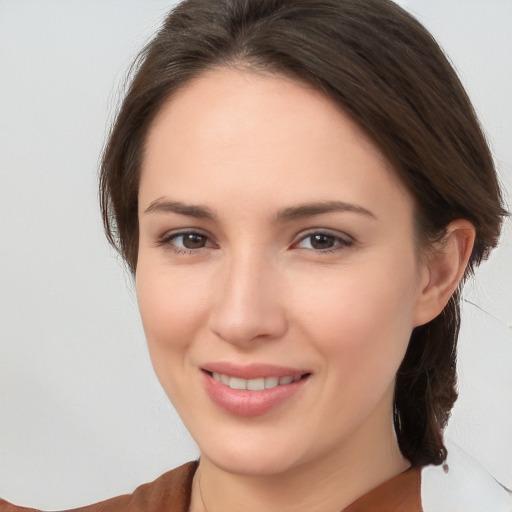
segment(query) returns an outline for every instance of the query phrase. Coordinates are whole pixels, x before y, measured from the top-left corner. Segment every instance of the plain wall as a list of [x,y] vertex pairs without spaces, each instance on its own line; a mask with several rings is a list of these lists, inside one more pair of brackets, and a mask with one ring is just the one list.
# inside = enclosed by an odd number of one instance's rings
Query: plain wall
[[[0,0],[0,471],[0,496],[16,503],[47,509],[71,508],[127,492],[179,464],[196,457],[198,452],[153,375],[130,278],[104,239],[97,201],[97,162],[109,124],[118,102],[120,85],[131,59],[154,31],[171,3],[158,0],[44,0]],[[512,226],[507,222],[500,246],[466,289],[460,351],[460,395],[447,436],[504,484],[512,488],[512,334]],[[401,2],[430,29],[450,56],[470,94],[491,143],[505,187],[512,192],[512,3],[508,0],[410,0]]]

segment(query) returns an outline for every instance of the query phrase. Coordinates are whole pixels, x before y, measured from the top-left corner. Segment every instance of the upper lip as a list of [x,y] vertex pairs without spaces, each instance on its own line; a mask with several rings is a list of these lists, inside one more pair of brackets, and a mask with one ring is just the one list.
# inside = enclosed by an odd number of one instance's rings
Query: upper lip
[[212,362],[201,366],[201,370],[211,373],[217,373],[249,380],[249,379],[273,377],[281,377],[302,375],[309,372],[303,370],[299,368],[288,367],[269,364],[257,363],[253,363],[246,365],[242,365],[229,362]]

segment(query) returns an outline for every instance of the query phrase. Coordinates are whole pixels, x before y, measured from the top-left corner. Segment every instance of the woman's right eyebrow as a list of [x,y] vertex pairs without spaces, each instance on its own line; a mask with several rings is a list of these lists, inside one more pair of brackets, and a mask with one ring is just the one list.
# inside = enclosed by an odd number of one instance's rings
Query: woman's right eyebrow
[[207,207],[198,205],[190,205],[177,201],[166,200],[163,198],[159,198],[152,202],[144,211],[145,214],[157,212],[170,213],[175,213],[186,216],[202,219],[216,220],[218,218],[213,211]]

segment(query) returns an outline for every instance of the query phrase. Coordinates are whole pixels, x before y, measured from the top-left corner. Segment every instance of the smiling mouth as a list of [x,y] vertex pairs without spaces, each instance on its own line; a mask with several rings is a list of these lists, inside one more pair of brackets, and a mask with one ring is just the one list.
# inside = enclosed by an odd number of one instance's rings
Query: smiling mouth
[[215,380],[235,390],[241,390],[258,391],[275,388],[279,386],[290,384],[308,376],[310,374],[299,374],[279,377],[273,376],[248,379],[241,378],[215,372],[206,372]]
[[202,369],[204,387],[207,394],[213,402],[222,410],[233,415],[241,417],[252,417],[259,416],[279,407],[304,389],[312,373],[295,369],[262,365],[255,365],[243,367],[219,363]]

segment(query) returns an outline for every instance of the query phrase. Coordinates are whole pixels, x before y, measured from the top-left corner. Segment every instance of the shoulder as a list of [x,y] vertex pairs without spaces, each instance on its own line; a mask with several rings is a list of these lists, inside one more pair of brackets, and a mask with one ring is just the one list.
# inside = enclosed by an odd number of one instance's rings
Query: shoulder
[[[140,486],[131,494],[116,497],[91,505],[74,509],[73,512],[159,512],[166,509],[175,512],[184,512],[188,511],[193,476],[197,468],[197,462],[190,462],[168,472],[164,474],[152,482]],[[35,509],[16,506],[0,499],[0,512],[40,512]]]

